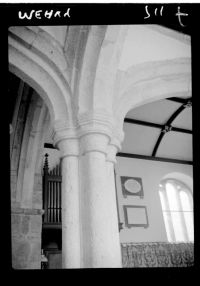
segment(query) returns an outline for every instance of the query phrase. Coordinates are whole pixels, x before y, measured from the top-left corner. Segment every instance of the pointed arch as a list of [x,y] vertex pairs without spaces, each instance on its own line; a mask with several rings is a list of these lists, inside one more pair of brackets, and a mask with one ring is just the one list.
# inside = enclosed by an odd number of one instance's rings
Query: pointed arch
[[108,26],[104,37],[99,55],[96,72],[94,87],[94,104],[95,108],[105,109],[109,112],[112,112],[114,99],[115,95],[115,88],[114,90],[117,75],[118,67],[122,52],[125,40],[129,27],[130,26],[124,25],[118,25],[114,26]]
[[94,96],[93,94],[95,78],[97,65],[102,44],[105,34],[107,27],[108,26],[92,26],[89,32],[85,49],[85,53],[84,53],[81,71],[79,85],[79,92],[78,90],[79,97],[78,102],[79,114],[81,114],[88,111],[92,109],[93,111],[94,107]]
[[[9,70],[35,90],[40,97],[40,106],[43,99],[48,109],[50,116],[50,124],[53,128],[59,124],[63,125],[74,126],[74,118],[72,112],[71,99],[72,101],[71,91],[68,82],[68,75],[67,64],[62,50],[58,43],[47,33],[38,27],[33,28],[21,27],[11,27],[9,30],[9,45],[8,49],[9,63]],[[45,112],[44,108],[40,109],[35,102],[35,105],[31,107],[29,122],[26,122],[22,143],[18,146],[20,155],[18,168],[14,170],[17,175],[17,180],[12,192],[13,200],[16,204],[20,203],[24,207],[32,208],[35,177],[36,170],[38,163],[38,156],[41,149],[42,139],[42,127],[45,119]],[[34,129],[33,134],[31,129]]]
[[50,44],[50,39],[46,40],[46,36],[45,31],[39,36],[31,30],[24,27],[18,27],[9,33],[9,48],[8,52],[9,58],[9,70],[26,82],[41,96],[47,105],[50,113],[52,124],[56,121],[68,121],[69,125],[72,124],[73,118],[72,119],[71,100],[71,92],[66,77],[65,72],[66,66],[60,65],[63,60],[64,63],[64,56],[61,60],[56,54],[51,61],[50,56],[44,55],[44,47],[50,46],[49,47],[48,53],[52,54],[56,53]]
[[102,110],[112,113],[112,107],[114,95],[114,88],[117,72],[118,66],[120,59],[125,37],[128,30],[128,26],[118,25],[114,26],[92,26],[89,32],[85,49],[82,65],[79,84],[79,92],[78,90],[79,97],[78,102],[79,110],[79,114],[89,111],[94,110]]
[[115,120],[122,129],[124,119],[127,112],[135,107],[158,100],[163,99],[169,97],[183,97],[181,96],[190,97],[191,95],[191,60],[187,58],[183,59],[170,60],[143,64],[137,67],[129,69],[128,72],[121,77],[121,80],[118,94],[115,96],[119,99],[114,102],[114,112]]

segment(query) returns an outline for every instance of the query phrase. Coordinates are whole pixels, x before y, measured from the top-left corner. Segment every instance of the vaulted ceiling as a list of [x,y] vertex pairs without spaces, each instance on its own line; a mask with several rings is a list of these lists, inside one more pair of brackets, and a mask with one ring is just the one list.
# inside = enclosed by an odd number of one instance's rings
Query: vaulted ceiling
[[[127,70],[131,66],[147,62],[166,60],[181,58],[191,58],[191,40],[190,36],[168,28],[158,25],[129,25],[127,31],[119,64],[118,69],[123,71]],[[41,26],[39,27],[52,36],[63,49],[67,50],[69,46],[72,46],[74,41],[77,39],[80,28],[79,26]],[[81,30],[84,30],[83,26]]]
[[[127,113],[124,124],[125,139],[123,143],[121,152],[145,156],[169,158],[180,160],[192,161],[192,109],[191,104],[192,100],[191,95],[183,95],[179,98],[170,98],[154,102],[135,108]],[[130,25],[125,39],[118,67],[119,72],[124,72],[137,65],[153,62],[163,61],[181,58],[186,58],[191,59],[191,44],[189,35],[183,34],[171,29],[157,25]],[[64,50],[69,49],[76,40],[76,35],[79,28],[74,26],[69,27],[65,26],[41,26],[41,28],[50,34]],[[53,144],[49,134],[47,134],[45,143]]]
[[134,109],[127,113],[124,123],[125,138],[123,143],[121,152],[138,155],[149,156],[157,158],[159,157],[177,160],[183,160],[191,162],[193,160],[192,149],[192,98],[170,98],[147,104]]
[[[125,138],[123,143],[121,152],[136,155],[148,156],[157,158],[159,157],[176,160],[184,160],[191,163],[193,159],[192,148],[192,98],[181,97],[183,98],[170,98],[158,101],[138,107],[128,112],[124,121],[124,126]],[[20,85],[20,79],[10,73],[9,76],[9,84],[10,116],[12,117],[13,110],[15,103],[18,89]],[[49,160],[53,162],[58,159],[55,151],[51,149],[53,147],[49,129],[46,135],[45,142],[50,156]],[[169,131],[166,130],[169,126]],[[10,123],[12,121],[10,117]]]
[[[181,98],[170,98],[150,103],[134,109],[127,113],[124,123],[125,138],[123,143],[121,152],[134,155],[149,156],[153,158],[166,158],[176,160],[184,160],[188,162],[192,162],[192,109],[191,105],[192,101],[192,95],[186,95],[182,94]],[[123,71],[127,70],[131,67],[150,62],[163,61],[182,58],[191,59],[191,41],[190,36],[165,27],[157,25],[132,25],[128,30],[119,66],[119,70]]]
[[133,25],[129,27],[126,37],[119,66],[119,70],[127,70],[130,66],[135,66],[142,63],[169,60],[181,58],[191,58],[191,49],[190,36],[177,32],[167,28],[162,27],[158,25]]

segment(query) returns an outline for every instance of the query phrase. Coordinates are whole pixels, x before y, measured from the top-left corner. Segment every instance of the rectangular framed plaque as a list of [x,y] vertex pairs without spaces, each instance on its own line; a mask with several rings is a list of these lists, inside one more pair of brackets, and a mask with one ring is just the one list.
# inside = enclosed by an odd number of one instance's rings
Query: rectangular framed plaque
[[148,219],[147,210],[146,206],[125,205],[124,205],[123,208],[124,210],[125,226],[129,228],[134,227],[142,227],[147,228],[149,225]]

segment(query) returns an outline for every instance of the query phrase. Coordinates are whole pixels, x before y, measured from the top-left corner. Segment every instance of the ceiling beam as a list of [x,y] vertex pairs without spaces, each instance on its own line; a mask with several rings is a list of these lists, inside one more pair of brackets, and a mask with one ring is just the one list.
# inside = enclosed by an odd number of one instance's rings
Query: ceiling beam
[[171,131],[183,133],[189,134],[193,134],[193,131],[191,130],[186,129],[182,128],[173,127],[172,126]]
[[166,100],[172,101],[183,104],[184,103],[188,100],[190,99],[191,101],[191,98],[185,98],[173,97],[169,97],[171,98],[166,98]]
[[172,126],[171,125],[172,123],[179,114],[187,107],[191,106],[192,101],[190,97],[189,99],[185,100],[185,102],[172,114],[166,123],[163,127],[155,145],[153,150],[152,155],[153,157],[156,156],[157,151],[161,142],[163,138],[166,133],[172,130]]
[[[156,157],[144,155],[138,154],[129,153],[119,152],[116,156],[129,158],[133,158],[147,160],[159,161],[164,162],[175,163],[182,164],[193,165],[193,162],[188,160],[183,160],[170,158],[160,157]],[[52,145],[54,144],[46,143],[45,142],[44,147],[46,148],[57,149]]]
[[126,123],[141,125],[151,127],[157,128],[161,129],[163,125],[155,123],[145,121],[129,118],[125,118],[124,121]]
[[[150,122],[134,119],[129,118],[125,118],[123,122],[128,123],[140,125],[161,129],[161,133],[157,141],[153,151],[152,156],[155,156],[156,153],[160,143],[163,137],[166,132],[166,127],[170,126],[170,130],[170,131],[179,132],[183,133],[192,134],[192,130],[189,130],[181,128],[173,127],[169,125],[172,123],[172,122],[180,113],[183,110],[187,107],[187,103],[190,101],[192,101],[191,97],[190,99],[184,100],[184,104],[181,105],[172,115],[169,119],[165,125]],[[52,144],[50,143],[44,143],[44,148],[54,149],[58,149]],[[169,100],[173,99],[174,100],[173,98],[169,98]]]
[[193,165],[193,162],[188,160],[172,159],[173,158],[158,157],[150,156],[137,154],[127,153],[120,152],[116,155],[120,157],[131,158],[147,160],[158,161],[162,162],[166,162],[180,164]]
[[[124,121],[126,123],[134,124],[139,125],[150,127],[161,129],[163,129],[164,124],[159,124],[151,122],[140,120],[129,118],[125,118]],[[192,134],[192,130],[190,130],[182,128],[173,127],[172,126],[171,131],[184,133],[191,134]]]

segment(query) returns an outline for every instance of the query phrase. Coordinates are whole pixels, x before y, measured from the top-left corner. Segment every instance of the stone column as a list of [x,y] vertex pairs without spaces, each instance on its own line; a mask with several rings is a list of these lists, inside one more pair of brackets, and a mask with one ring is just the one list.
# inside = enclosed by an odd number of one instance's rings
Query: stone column
[[108,195],[109,193],[110,199],[109,199],[113,204],[113,211],[115,214],[113,217],[115,220],[112,226],[113,228],[113,232],[112,232],[115,237],[118,237],[118,243],[115,239],[116,247],[116,251],[118,251],[118,254],[121,258],[121,249],[119,233],[120,229],[119,228],[119,218],[117,202],[116,191],[115,179],[114,170],[114,166],[116,163],[116,155],[117,151],[121,149],[121,147],[120,143],[116,138],[112,138],[107,150],[108,150],[107,155],[107,171],[109,190]]
[[114,268],[121,267],[121,256],[119,240],[117,215],[114,188],[110,188],[110,184],[108,178],[108,168],[106,159],[107,155],[107,149],[111,136],[110,126],[108,122],[99,116],[97,119],[85,119],[80,120],[80,128],[81,162],[81,168],[82,172],[81,181],[81,207],[82,229],[81,235],[82,239],[82,268]]
[[61,129],[56,131],[54,135],[54,141],[62,153],[62,268],[80,268],[80,232],[79,209],[79,158],[78,160],[79,152],[79,147],[78,140],[73,130],[67,129]]

